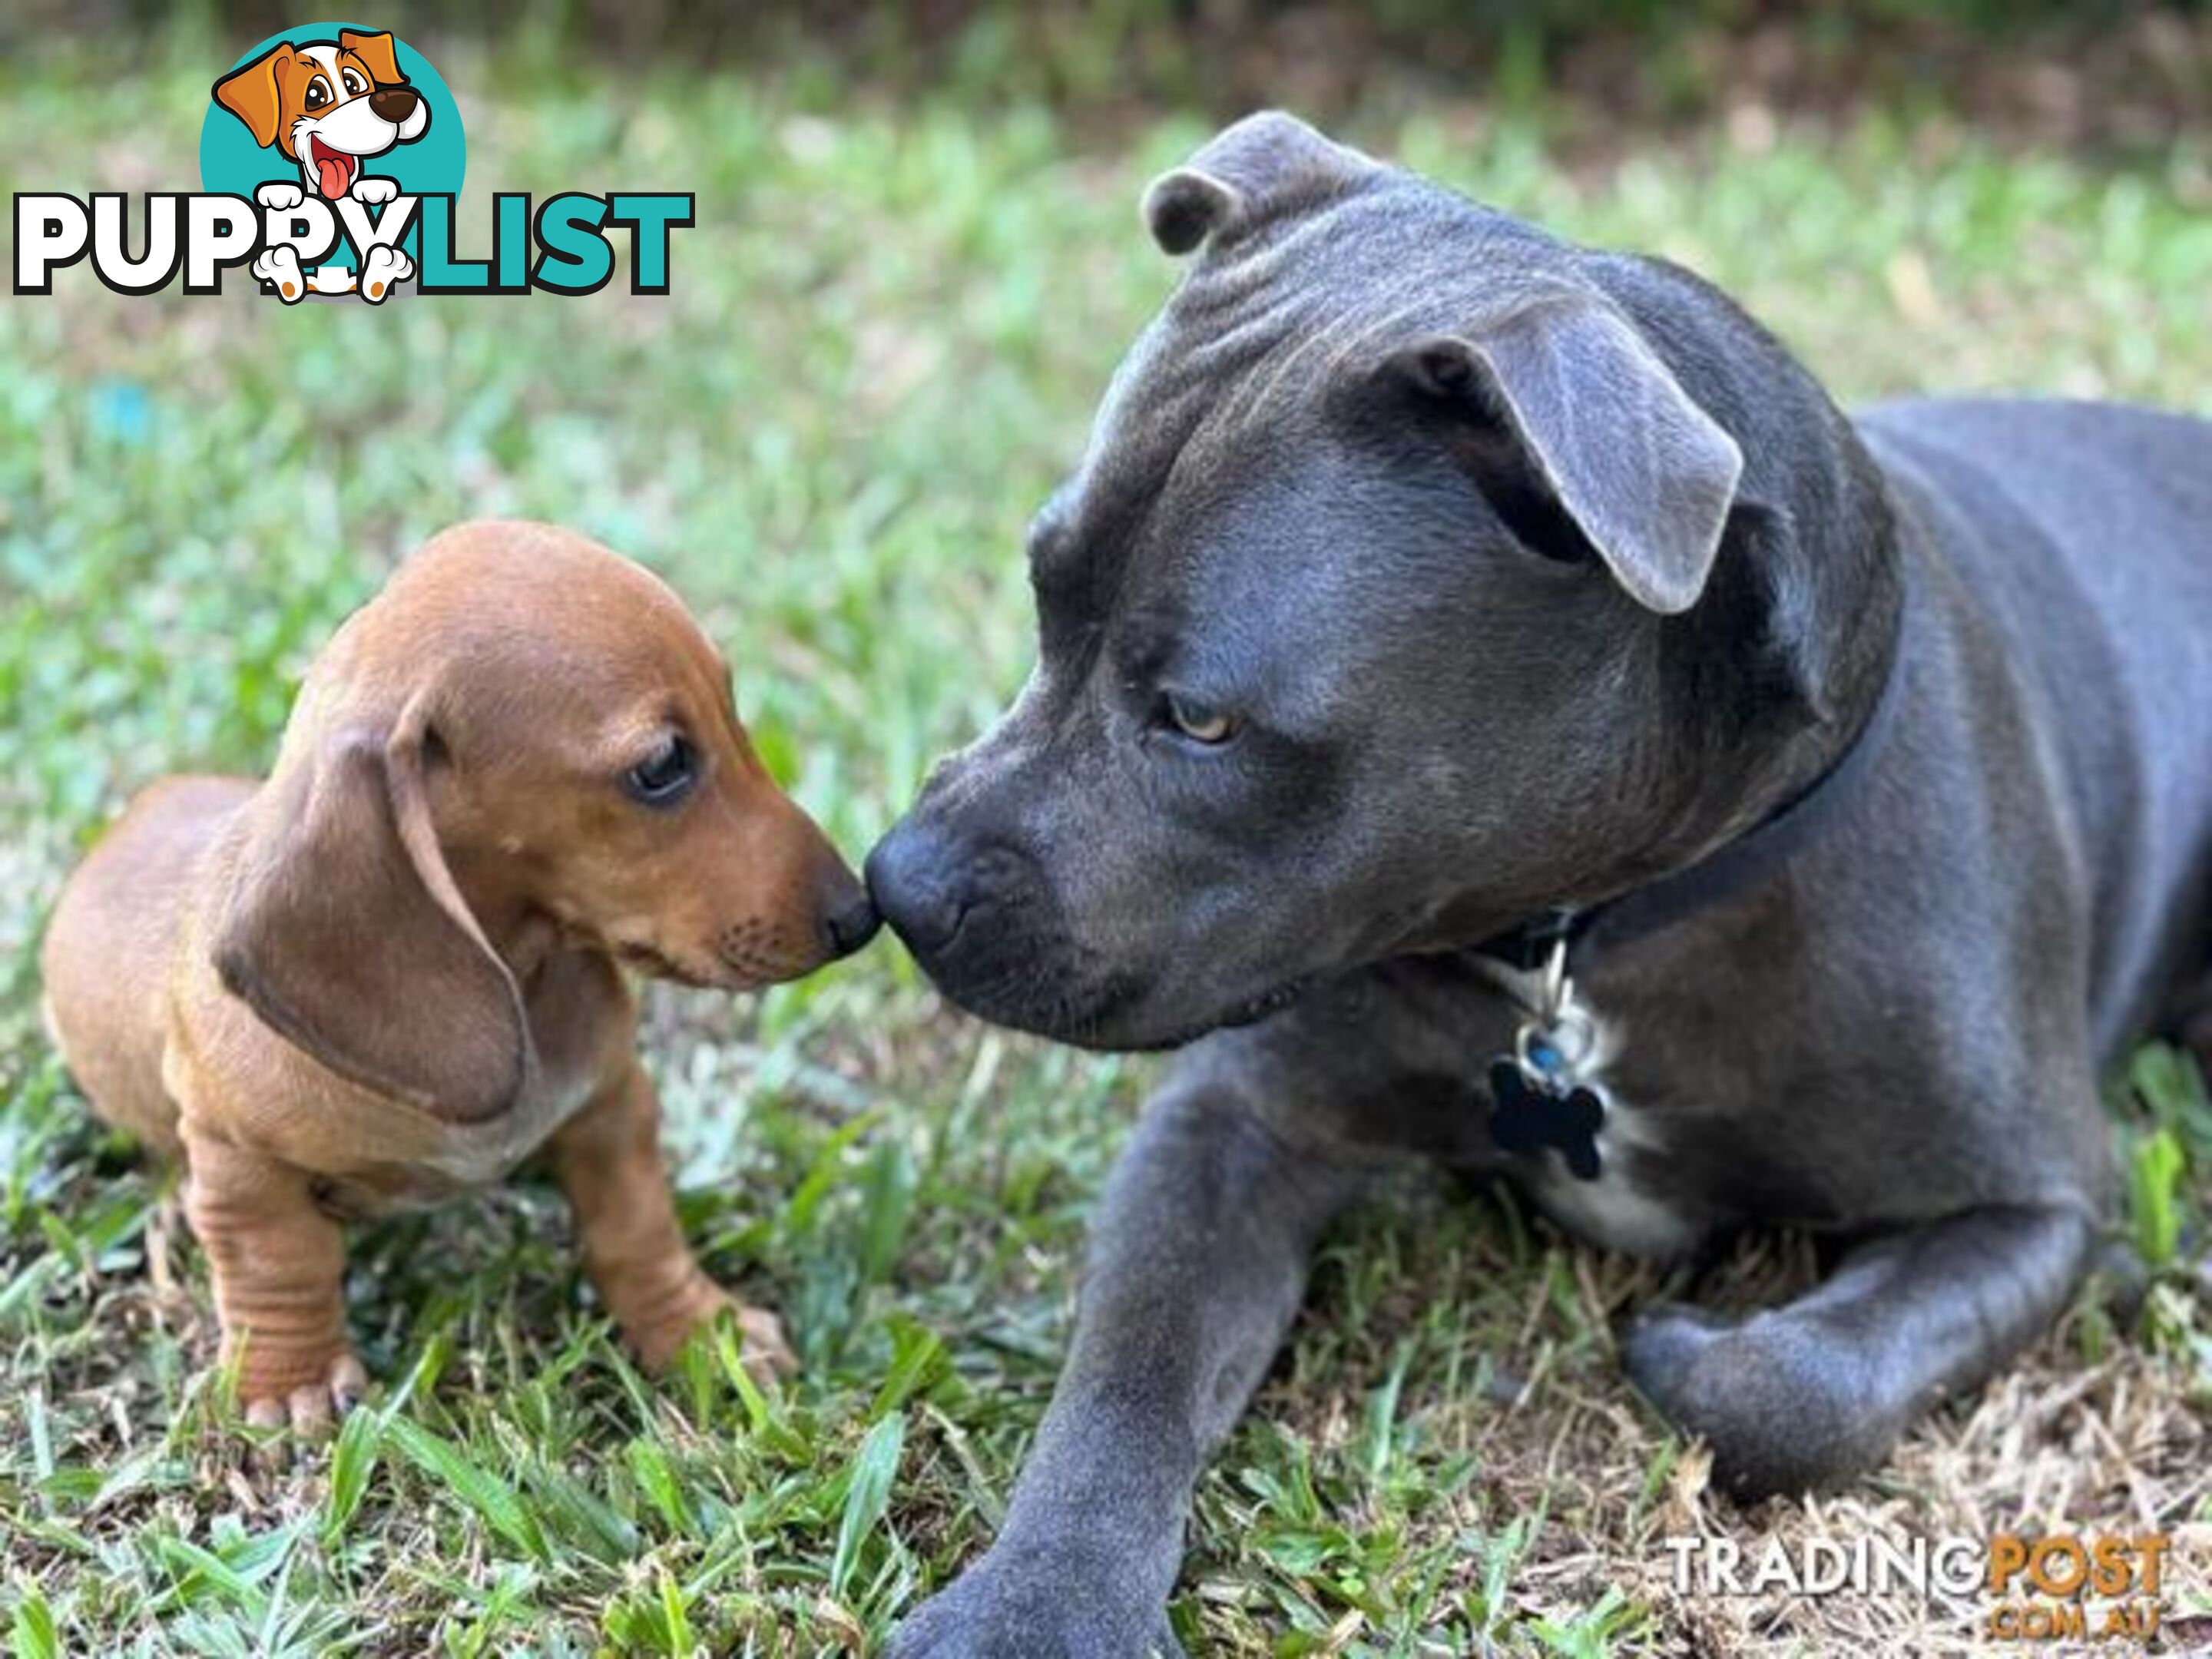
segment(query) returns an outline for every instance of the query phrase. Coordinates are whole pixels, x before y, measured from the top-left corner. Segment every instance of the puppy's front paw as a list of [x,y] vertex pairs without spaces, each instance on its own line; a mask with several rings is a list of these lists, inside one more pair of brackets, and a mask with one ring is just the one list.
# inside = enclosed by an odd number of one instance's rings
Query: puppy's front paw
[[361,293],[370,303],[380,303],[397,283],[412,276],[416,268],[410,256],[394,247],[379,246],[370,250],[365,258],[360,278]]
[[349,193],[356,199],[364,204],[379,204],[389,202],[395,198],[398,191],[397,181],[389,178],[373,177],[364,174],[355,181]]
[[777,1316],[771,1311],[742,1304],[702,1275],[698,1276],[676,1305],[653,1317],[624,1323],[624,1339],[649,1371],[663,1371],[694,1335],[707,1329],[726,1312],[734,1316],[741,1335],[741,1355],[747,1370],[761,1382],[792,1375],[797,1364]]
[[1732,1495],[1745,1501],[1831,1486],[1878,1464],[1895,1439],[1899,1426],[1882,1415],[1863,1358],[1847,1339],[1810,1317],[1786,1310],[1757,1314],[1738,1323],[1686,1306],[1664,1304],[1635,1317],[1623,1333],[1624,1359],[1630,1379],[1671,1423],[1711,1443],[1716,1482]]
[[289,244],[279,244],[258,254],[249,264],[250,274],[274,289],[286,305],[298,304],[307,290],[307,283],[302,274],[295,247]]
[[256,191],[256,199],[264,208],[278,210],[289,210],[299,206],[305,198],[300,185],[287,183],[271,182],[260,185]]
[[369,1380],[364,1365],[349,1347],[326,1357],[303,1360],[289,1356],[268,1355],[258,1363],[249,1342],[246,1364],[240,1380],[239,1395],[248,1425],[258,1429],[289,1429],[314,1437],[328,1433],[335,1419],[349,1412],[367,1393]]
[[741,1356],[748,1370],[760,1382],[787,1377],[795,1373],[799,1366],[777,1316],[768,1310],[732,1303],[741,1333]]

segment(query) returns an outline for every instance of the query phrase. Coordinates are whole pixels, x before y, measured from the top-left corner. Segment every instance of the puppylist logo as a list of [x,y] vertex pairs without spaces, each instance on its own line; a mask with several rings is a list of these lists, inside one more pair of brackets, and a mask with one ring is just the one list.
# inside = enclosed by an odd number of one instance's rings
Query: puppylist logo
[[182,276],[186,295],[221,295],[224,271],[243,266],[262,292],[292,306],[308,296],[355,295],[373,305],[406,288],[435,295],[593,295],[614,279],[618,264],[610,230],[629,232],[629,291],[666,295],[672,233],[694,222],[691,193],[562,191],[535,208],[527,192],[495,193],[489,258],[458,258],[454,234],[466,152],[459,111],[445,82],[423,56],[391,33],[348,22],[304,24],[260,41],[213,81],[200,137],[201,191],[146,193],[136,215],[125,193],[23,191],[14,196],[14,293],[50,295],[55,272],[88,260],[100,282],[124,295],[150,295]]

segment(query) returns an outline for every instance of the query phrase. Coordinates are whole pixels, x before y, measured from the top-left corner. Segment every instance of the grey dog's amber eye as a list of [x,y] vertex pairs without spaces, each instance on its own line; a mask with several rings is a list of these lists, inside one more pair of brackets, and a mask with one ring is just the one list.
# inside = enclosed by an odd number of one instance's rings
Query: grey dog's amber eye
[[665,807],[672,805],[690,790],[696,777],[691,745],[679,735],[672,735],[655,753],[630,769],[624,777],[624,787],[633,799],[648,806]]
[[1166,723],[1180,734],[1197,744],[1211,747],[1225,743],[1237,733],[1237,723],[1232,716],[1178,694],[1168,693],[1163,696],[1162,709]]

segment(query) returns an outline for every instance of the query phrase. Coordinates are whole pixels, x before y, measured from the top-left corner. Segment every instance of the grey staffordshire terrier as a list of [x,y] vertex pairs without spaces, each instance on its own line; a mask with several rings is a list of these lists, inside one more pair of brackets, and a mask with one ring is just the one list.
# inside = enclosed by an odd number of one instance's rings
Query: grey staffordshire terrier
[[976,744],[945,763],[868,863],[881,909],[948,996],[985,1018],[1103,1049],[1185,1046],[1114,1175],[1098,1213],[1071,1354],[994,1547],[901,1631],[898,1656],[1172,1653],[1166,1616],[1193,1481],[1268,1367],[1297,1307],[1316,1236],[1380,1160],[1407,1150],[1509,1178],[1574,1235],[1643,1255],[1680,1259],[1746,1224],[1814,1228],[1842,1240],[1840,1267],[1800,1301],[1736,1322],[1662,1304],[1623,1334],[1629,1376],[1672,1423],[1711,1442],[1718,1480],[1744,1496],[1816,1487],[1870,1468],[1932,1401],[1981,1383],[2053,1322],[2090,1263],[2108,1176],[2100,1071],[2203,992],[2212,931],[2212,425],[2124,407],[1987,400],[1910,403],[1848,420],[1778,343],[1712,287],[1664,262],[1583,249],[1268,113],[1233,125],[1147,194],[1152,235],[1195,260],[1113,381],[1085,459],[1031,533],[1041,660],[1017,703]]

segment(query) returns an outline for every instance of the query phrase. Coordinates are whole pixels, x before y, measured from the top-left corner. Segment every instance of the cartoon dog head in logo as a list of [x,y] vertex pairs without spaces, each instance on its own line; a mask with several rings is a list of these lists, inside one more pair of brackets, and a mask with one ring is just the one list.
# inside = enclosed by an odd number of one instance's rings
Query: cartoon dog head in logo
[[398,192],[395,180],[364,177],[363,161],[421,137],[429,125],[429,106],[398,69],[392,34],[341,31],[337,41],[282,42],[215,83],[213,97],[243,122],[262,148],[273,147],[300,167],[307,190],[333,201],[349,194],[365,203],[387,202]]

